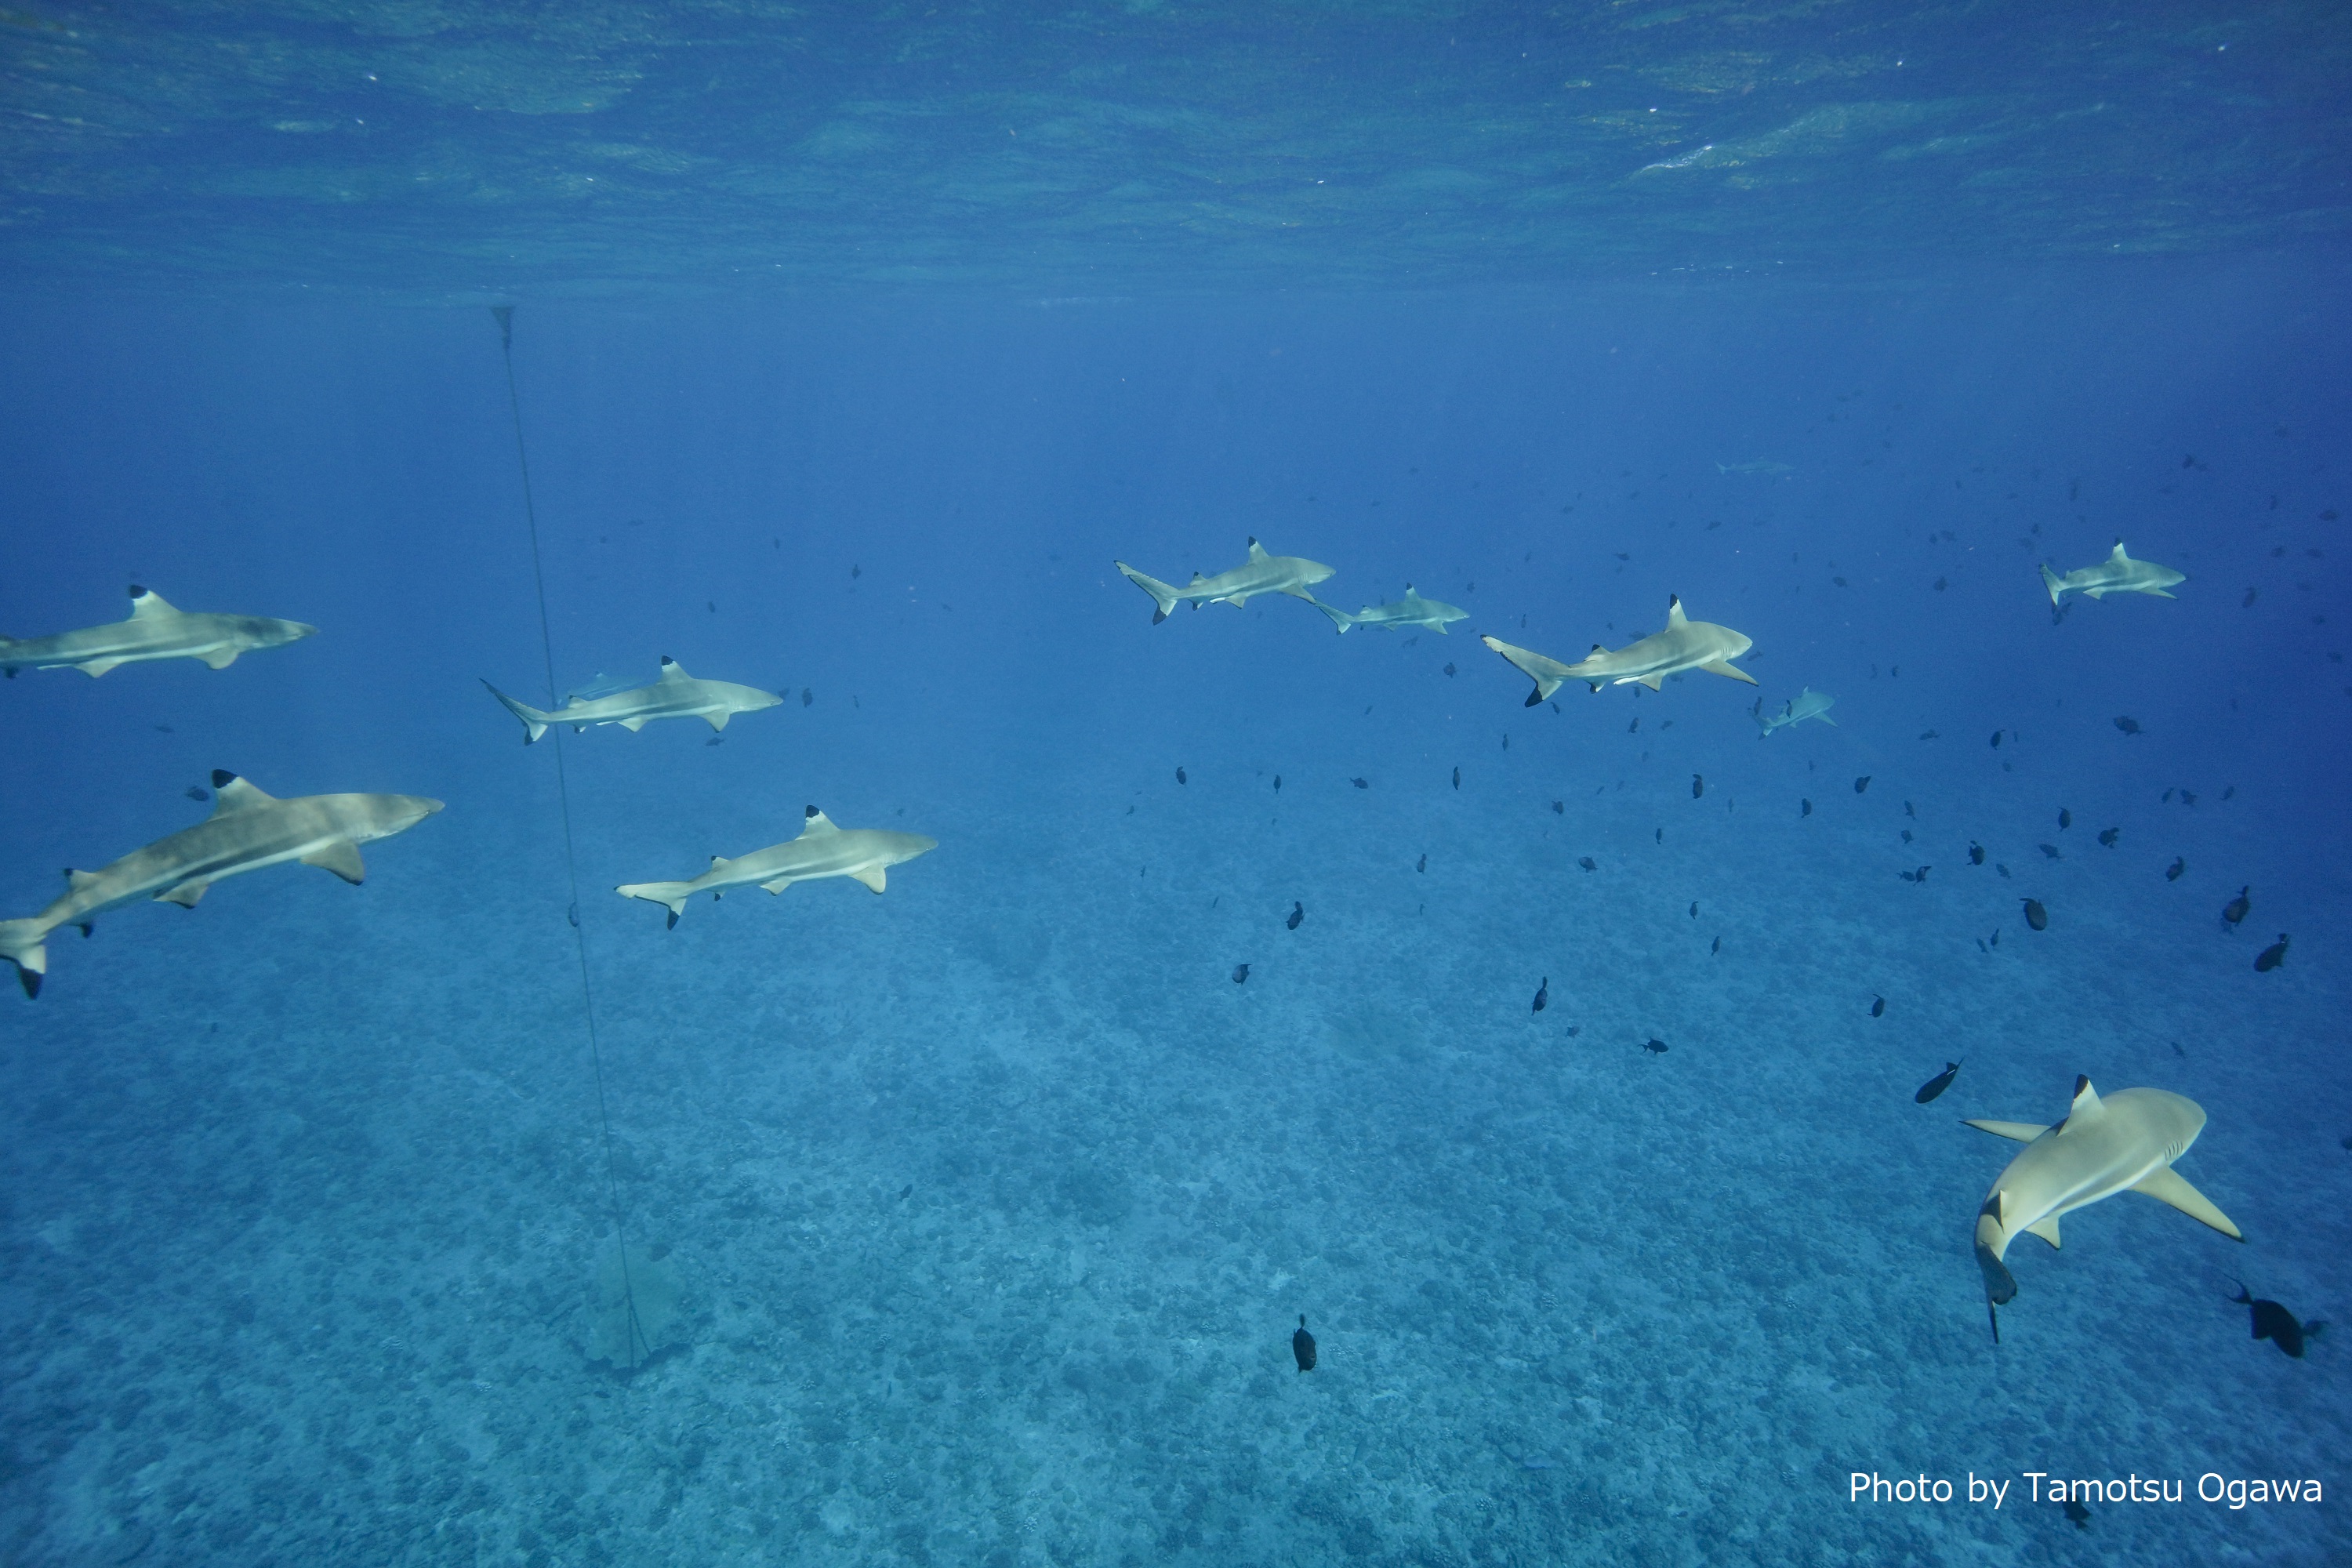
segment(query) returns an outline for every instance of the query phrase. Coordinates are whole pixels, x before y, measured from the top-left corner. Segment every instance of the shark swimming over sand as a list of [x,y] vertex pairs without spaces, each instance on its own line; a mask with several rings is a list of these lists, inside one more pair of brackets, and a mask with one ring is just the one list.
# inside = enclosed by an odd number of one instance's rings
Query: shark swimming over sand
[[887,830],[839,828],[814,805],[805,807],[803,832],[795,839],[733,858],[713,857],[709,871],[690,880],[621,885],[614,889],[623,896],[663,904],[668,909],[667,927],[674,929],[689,898],[706,890],[717,898],[729,889],[756,885],[773,896],[797,881],[834,877],[851,877],[879,895],[887,889],[887,868],[908,861],[939,847],[929,837]]
[[551,713],[514,700],[484,679],[483,684],[526,728],[526,745],[536,742],[551,724],[570,724],[577,734],[591,725],[619,724],[635,733],[655,720],[701,717],[716,731],[723,731],[732,714],[763,710],[782,703],[781,695],[740,684],[691,678],[672,658],[663,656],[659,679],[651,685],[583,700],[575,695]]
[[2238,1241],[2244,1239],[2235,1224],[2171,1168],[2198,1139],[2208,1119],[2200,1105],[2179,1095],[2151,1088],[2126,1089],[2102,1100],[2086,1076],[2079,1076],[2068,1116],[2055,1127],[1971,1119],[1966,1124],[2027,1145],[1996,1178],[1976,1221],[1974,1249],[1983,1278],[1995,1341],[1999,1340],[1996,1307],[2011,1300],[2018,1287],[2005,1265],[2005,1253],[2016,1235],[2031,1232],[2056,1247],[2060,1245],[2059,1216],[2121,1192],[2133,1191],[2156,1198]]
[[320,867],[356,885],[366,873],[357,845],[404,832],[444,807],[439,800],[399,795],[342,794],[278,799],[224,769],[213,772],[215,807],[206,821],[162,838],[93,872],[68,869],[68,889],[35,917],[0,921],[0,955],[15,964],[26,996],[37,996],[47,968],[46,937],[58,927],[77,924],[87,937],[97,914],[150,897],[193,909],[214,881],[289,861]]
[[1670,597],[1667,626],[1613,653],[1596,643],[1586,659],[1571,666],[1487,636],[1480,639],[1537,683],[1525,706],[1536,707],[1569,679],[1583,680],[1597,693],[1604,685],[1637,682],[1657,691],[1666,676],[1697,668],[1756,685],[1755,679],[1729,663],[1753,647],[1750,637],[1719,625],[1688,620],[1678,597]]
[[133,611],[128,620],[43,637],[18,639],[0,636],[0,670],[13,679],[20,668],[73,668],[97,679],[121,664],[179,658],[197,658],[215,669],[226,668],[244,652],[281,646],[315,634],[316,626],[272,617],[180,611],[150,590],[133,584],[128,590]]
[[2053,608],[2059,607],[2063,595],[2072,591],[2100,600],[2109,592],[2131,592],[2174,599],[2165,589],[2187,581],[2183,573],[2149,562],[2135,560],[2127,555],[2124,542],[2118,540],[2106,561],[2058,576],[2044,563],[2039,568]]
[[1836,700],[1832,696],[1815,691],[1807,687],[1797,697],[1789,700],[1778,714],[1767,714],[1762,710],[1760,696],[1750,712],[1761,730],[1760,739],[1767,738],[1779,729],[1809,720],[1817,720],[1836,728],[1835,721],[1827,718],[1827,712]]
[[1240,607],[1251,597],[1265,593],[1281,593],[1317,603],[1307,588],[1334,575],[1336,569],[1304,558],[1270,555],[1254,536],[1248,540],[1248,558],[1243,564],[1209,578],[1196,573],[1187,585],[1180,589],[1138,571],[1120,561],[1113,562],[1118,571],[1151,596],[1155,604],[1154,626],[1165,620],[1178,601],[1189,601],[1196,610],[1204,603],[1225,602]]
[[1448,623],[1467,618],[1469,613],[1452,605],[1423,597],[1410,583],[1402,600],[1366,607],[1353,616],[1310,595],[1310,601],[1331,620],[1341,636],[1357,625],[1382,626],[1393,629],[1402,626],[1426,627],[1446,636]]

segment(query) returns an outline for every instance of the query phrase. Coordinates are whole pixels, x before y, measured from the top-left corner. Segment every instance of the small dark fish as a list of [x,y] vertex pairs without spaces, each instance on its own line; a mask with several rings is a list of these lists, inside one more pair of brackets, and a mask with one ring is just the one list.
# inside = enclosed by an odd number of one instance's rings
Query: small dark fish
[[[159,723],[152,726],[156,731],[169,734],[176,732],[172,725]],[[9,673],[13,676],[13,668]]]
[[1883,995],[1876,995],[1869,1011],[1870,1016],[1874,1018],[1882,1017],[1885,1010],[1885,1000]]
[[2071,827],[2072,818],[2071,810],[2062,806],[2058,814],[2057,820],[2060,827],[2063,831]]
[[1698,911],[1698,904],[1695,900],[1689,906],[1688,911],[1690,918],[1696,919]]
[[2226,786],[2220,798],[2225,802],[2233,798],[2236,793],[2234,784]]
[[2087,1529],[2087,1523],[2091,1516],[2088,1510],[2083,1505],[2070,1497],[2063,1504],[2063,1515],[2079,1529]]
[[2242,601],[2242,608],[2250,607],[2255,603],[2258,596],[2258,589],[2250,586]]
[[205,802],[211,799],[210,794],[201,785],[190,785],[184,793],[187,798],[199,803]]
[[1551,807],[1556,815],[1564,815],[1564,801],[1556,800],[1551,803]]
[[1461,786],[1461,771],[1457,764],[1452,771],[1452,784],[1454,790],[1458,791]]
[[2111,827],[2100,832],[2097,837],[2098,843],[2104,847],[2113,848],[2119,839],[2119,828]]
[[1663,843],[1663,828],[1660,827],[1655,830],[1655,841],[1662,846]]
[[1904,829],[1901,833],[1902,841],[1906,844],[1913,842],[1913,835],[1909,829]]
[[2317,1335],[2327,1325],[2319,1321],[2307,1323],[2298,1321],[2293,1313],[2276,1301],[2252,1298],[2242,1281],[2235,1281],[2240,1289],[2232,1302],[2250,1306],[2252,1339],[2270,1339],[2283,1353],[2300,1360],[2304,1355],[2307,1338]]
[[1665,1054],[1669,1048],[1666,1043],[1653,1037],[1644,1042],[1642,1047],[1646,1053],[1661,1055]]
[[1627,733],[1633,733],[1638,732],[1640,719],[1636,715],[1629,724]]
[[2037,931],[2045,931],[2048,921],[2047,909],[2040,900],[2028,898],[2021,900],[2024,916],[2031,929]]
[[1923,1104],[1929,1103],[1940,1096],[1953,1082],[1961,1064],[1958,1062],[1948,1062],[1945,1070],[1923,1084],[1915,1094],[1915,1103]]
[[2289,946],[2289,937],[2284,933],[2281,933],[2277,941],[2260,953],[2254,962],[2255,973],[2268,973],[2282,966]]
[[1717,936],[1712,942],[1710,950],[1711,954],[1719,954],[1721,944],[1720,937]]
[[1539,1013],[1547,1007],[1549,1000],[1548,975],[1539,982],[1539,987],[1533,998],[1532,1011]]
[[2227,904],[2221,912],[2221,918],[2226,928],[2233,930],[2245,919],[2251,910],[2250,885],[2242,886],[2240,894]]
[[2136,719],[2130,716],[2118,716],[2113,720],[2115,727],[2126,735],[2136,735],[2143,732],[2142,727]]
[[850,574],[854,581],[862,575],[862,566],[854,563]]
[[1578,863],[1582,870],[1591,872],[1597,869],[1597,864],[1593,858],[1588,856],[1580,858]]
[[1691,792],[1693,798],[1702,798],[1704,794],[1704,783],[1702,775],[1694,773],[1692,780]]
[[2011,875],[2005,863],[1995,863],[1995,868],[2005,880]]
[[2169,804],[2174,798],[2177,790],[2168,789],[2161,797],[2162,802]]
[[707,611],[715,615],[715,602],[709,601],[706,601]]
[[1295,900],[1293,909],[1286,921],[1287,929],[1295,931],[1304,921],[1303,903]]
[[1939,731],[1931,729],[1924,732],[1917,738],[1923,742],[1940,738]]
[[814,700],[813,689],[804,687],[802,695],[803,703],[804,708],[813,704]]
[[1990,940],[1990,945],[1994,948],[1998,947],[2000,933],[2000,929],[1996,928]]
[[1244,984],[1249,977],[1251,965],[1244,963],[1236,965],[1232,973],[1232,982],[1237,984]]
[[1812,812],[1812,805],[1809,798],[1801,798],[1801,818],[1810,816]]
[[1454,676],[1456,672],[1454,665],[1449,661],[1444,668],[1444,674],[1450,678]]
[[2197,795],[2192,792],[2184,788],[2179,791],[2179,796],[2183,804],[2193,808],[2197,801]]
[[1317,1363],[1317,1342],[1306,1327],[1306,1317],[1302,1314],[1299,1319],[1299,1326],[1293,1335],[1292,1346],[1298,1372],[1302,1373],[1314,1370]]
[[1427,858],[1425,852],[1420,857],[1416,866],[1417,872],[1425,873]]
[[1871,781],[1872,775],[1862,775],[1855,779],[1853,786],[1854,793],[1860,795],[1865,792]]
[[1281,775],[1276,774],[1273,781],[1273,790],[1278,794],[1282,787],[1282,780]]
[[1990,738],[1990,744],[1993,749],[1999,749],[2002,742],[2004,731],[1995,730]]
[[2063,854],[2057,847],[2044,841],[2036,847],[2048,858],[2054,860],[2063,858]]
[[570,925],[574,929],[579,929],[581,924],[578,905],[575,900],[567,908],[567,919]]
[[2177,881],[2185,872],[2185,858],[2177,857],[2175,861],[2167,868],[2165,875],[2167,881]]
[[706,747],[721,745],[725,742],[722,737],[714,736],[706,740],[705,743]]
[[1362,777],[1356,777],[1350,781],[1353,786],[1359,789],[1369,789],[1369,781]]
[[904,1202],[910,1195],[914,1185],[910,1183],[905,1185],[898,1195],[898,1201]]
[[1175,777],[1180,785],[1188,784],[1188,777],[1184,766],[1179,765],[1175,771]]
[[1906,816],[1916,820],[1916,809],[1913,802],[1906,799],[1904,803],[1904,809]]
[[1932,866],[1921,866],[1912,871],[1900,873],[1904,879],[1916,883],[1923,883],[1927,880]]
[[1980,866],[1985,863],[1986,853],[1980,843],[1971,841],[1969,853],[1971,865]]

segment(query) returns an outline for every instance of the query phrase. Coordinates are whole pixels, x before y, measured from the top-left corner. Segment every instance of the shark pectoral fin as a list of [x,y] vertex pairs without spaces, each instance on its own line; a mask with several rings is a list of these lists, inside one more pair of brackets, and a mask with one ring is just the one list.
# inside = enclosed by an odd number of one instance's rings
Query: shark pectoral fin
[[2130,1189],[2159,1200],[2234,1239],[2244,1240],[2242,1232],[2224,1214],[2168,1165],[2160,1166]]
[[2054,1248],[2061,1248],[2059,1217],[2055,1215],[2050,1215],[2025,1228],[2025,1232],[2038,1237],[2045,1241]]
[[730,715],[727,710],[721,710],[703,715],[707,721],[714,731],[722,731],[727,727]]
[[209,888],[209,880],[195,879],[155,895],[156,901],[170,901],[193,910]]
[[236,661],[241,650],[234,647],[223,647],[198,656],[209,668],[216,670],[227,668]]
[[2177,596],[2161,588],[2151,587],[2142,590],[2152,596],[2164,597],[2168,599],[2176,599]]
[[362,856],[355,844],[348,840],[338,840],[300,857],[301,863],[330,870],[349,883],[359,884],[364,880],[365,869]]
[[772,895],[779,895],[793,884],[793,879],[787,877],[780,877],[760,884],[762,889]]
[[101,677],[126,660],[114,658],[103,658],[83,662],[74,667],[93,679]]
[[887,869],[880,865],[847,873],[855,879],[862,883],[876,894],[884,893],[887,886]]
[[2030,1142],[2049,1130],[2046,1125],[1987,1120],[1965,1119],[1965,1124],[1997,1136],[2021,1142]]
[[[635,715],[619,721],[624,728],[634,733],[639,731],[649,721],[646,715]],[[575,731],[580,727],[575,726]]]
[[1813,715],[1822,721],[1833,727],[1837,727],[1835,721],[1828,719],[1824,713]]
[[1758,684],[1753,677],[1725,660],[1715,660],[1700,666],[1703,670],[1740,680],[1752,685]]

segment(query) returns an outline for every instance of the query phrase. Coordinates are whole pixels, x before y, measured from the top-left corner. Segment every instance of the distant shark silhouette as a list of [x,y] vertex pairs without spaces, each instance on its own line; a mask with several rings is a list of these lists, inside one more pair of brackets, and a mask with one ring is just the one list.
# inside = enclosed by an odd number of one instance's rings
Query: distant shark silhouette
[[1189,601],[1196,611],[1204,603],[1225,602],[1240,607],[1253,595],[1276,592],[1316,602],[1308,587],[1334,576],[1336,569],[1304,558],[1270,555],[1254,536],[1248,540],[1248,558],[1243,564],[1209,578],[1197,574],[1181,589],[1140,573],[1121,561],[1113,562],[1118,572],[1150,595],[1155,604],[1154,626],[1165,620],[1178,601]]
[[1667,626],[1613,653],[1596,643],[1587,658],[1572,666],[1487,636],[1480,639],[1537,683],[1525,706],[1535,707],[1570,679],[1584,680],[1595,693],[1607,684],[1638,683],[1658,691],[1664,677],[1696,668],[1756,685],[1755,679],[1728,662],[1753,647],[1752,639],[1726,626],[1687,619],[1678,596],[1670,597]]
[[1447,624],[1467,618],[1469,613],[1452,605],[1423,597],[1410,583],[1402,600],[1366,607],[1353,616],[1315,597],[1309,600],[1331,620],[1341,636],[1358,625],[1383,626],[1391,629],[1402,626],[1427,627],[1447,636]]
[[2153,563],[2129,558],[2123,542],[2118,540],[2106,561],[2057,576],[2045,563],[2039,568],[2053,609],[2058,608],[2064,593],[2079,593],[2096,600],[2112,592],[2131,592],[2168,598],[2177,597],[2164,590],[2186,581],[2185,574]]
[[840,829],[814,805],[805,808],[803,832],[796,839],[733,858],[713,857],[709,871],[690,880],[621,885],[614,889],[623,896],[664,904],[668,910],[667,928],[674,928],[690,897],[706,890],[717,897],[731,888],[754,885],[777,895],[796,881],[835,877],[851,877],[879,895],[887,889],[887,868],[908,861],[939,847],[937,840],[924,836],[880,829]]
[[218,769],[211,775],[216,794],[215,807],[206,821],[149,844],[96,871],[68,870],[68,890],[33,918],[0,921],[0,955],[15,964],[26,996],[37,996],[47,969],[46,937],[58,927],[78,924],[87,936],[98,914],[147,897],[193,909],[215,880],[293,860],[331,870],[350,883],[360,883],[366,873],[357,845],[404,832],[444,806],[439,800],[398,795],[341,794],[277,799],[233,773]]
[[1760,695],[1751,713],[1762,731],[1759,739],[1767,738],[1779,729],[1813,719],[1836,728],[1835,721],[1827,718],[1827,712],[1836,700],[1833,696],[1815,691],[1809,687],[1802,689],[1797,697],[1789,700],[1778,714],[1767,714],[1762,710]]
[[492,695],[524,724],[526,745],[536,742],[552,723],[570,724],[576,733],[592,725],[619,724],[634,733],[655,720],[701,717],[716,731],[723,731],[732,714],[763,710],[783,702],[780,695],[740,684],[691,678],[672,658],[662,657],[660,678],[652,685],[583,700],[575,695],[552,712],[541,710],[510,697],[484,679]]
[[152,591],[134,584],[129,589],[133,612],[128,620],[44,637],[20,639],[0,637],[0,670],[12,679],[20,668],[73,668],[95,679],[125,663],[180,658],[198,658],[215,670],[228,667],[244,652],[279,646],[316,634],[316,626],[271,617],[180,611]]
[[2004,1260],[2010,1243],[2018,1234],[2033,1233],[2055,1247],[2060,1245],[2059,1216],[2121,1192],[2135,1191],[2158,1199],[2236,1240],[2244,1240],[2237,1226],[2170,1167],[2196,1141],[2208,1120],[2202,1107],[2182,1096],[2151,1088],[2129,1088],[2101,1100],[2086,1076],[2078,1076],[2069,1116],[2055,1127],[1969,1118],[1968,1125],[2027,1145],[1996,1178],[1976,1220],[1975,1254],[1983,1276],[1994,1338],[2000,1338],[1994,1309],[2012,1299],[2018,1287]]

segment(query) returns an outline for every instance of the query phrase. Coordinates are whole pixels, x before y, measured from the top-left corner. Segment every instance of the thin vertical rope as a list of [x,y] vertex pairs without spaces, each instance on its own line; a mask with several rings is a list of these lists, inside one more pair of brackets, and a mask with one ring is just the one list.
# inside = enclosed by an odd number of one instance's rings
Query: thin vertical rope
[[[591,972],[580,914],[579,888],[562,724],[555,724],[548,731],[553,740],[569,893],[567,918],[572,930],[583,1005],[608,1194],[608,1204],[619,1256],[626,1315],[628,1367],[632,1372],[641,1361],[640,1345],[650,1353],[639,1323],[627,1251],[625,1223],[618,1190]],[[491,307],[499,326],[531,552],[549,710],[557,708],[556,681],[541,552],[511,353],[512,305]]]

